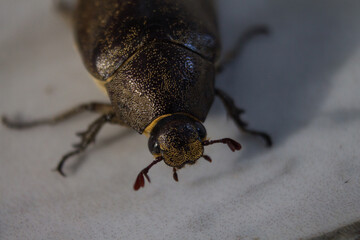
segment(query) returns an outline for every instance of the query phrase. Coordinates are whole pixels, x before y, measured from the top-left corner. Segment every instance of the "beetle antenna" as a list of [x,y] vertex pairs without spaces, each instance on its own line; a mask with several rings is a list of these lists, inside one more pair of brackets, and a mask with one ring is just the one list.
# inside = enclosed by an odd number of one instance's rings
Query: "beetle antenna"
[[147,174],[150,168],[157,163],[165,159],[161,156],[159,156],[149,165],[140,172],[137,177],[133,187],[135,191],[139,190],[140,187],[144,187],[145,183],[144,175],[147,180],[148,180],[149,184],[151,182],[149,176]]
[[[241,144],[232,139],[228,138],[222,138],[224,139],[212,140],[206,140],[202,142],[202,145],[206,146],[209,145],[216,143],[220,143],[227,144],[228,146],[233,152],[237,150],[240,150],[242,146],[241,145]],[[205,158],[207,157],[203,157],[207,160],[209,160]]]

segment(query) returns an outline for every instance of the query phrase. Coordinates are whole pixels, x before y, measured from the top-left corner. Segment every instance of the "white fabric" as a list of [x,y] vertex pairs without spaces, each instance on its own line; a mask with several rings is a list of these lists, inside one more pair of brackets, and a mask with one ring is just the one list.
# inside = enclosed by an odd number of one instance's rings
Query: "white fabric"
[[[246,47],[242,55],[217,78],[217,85],[233,96],[237,104],[247,110],[244,116],[253,128],[269,131],[274,139],[274,147],[267,150],[259,139],[240,134],[217,100],[205,124],[210,138],[232,137],[242,143],[244,149],[233,154],[225,145],[206,146],[206,153],[214,159],[211,164],[203,160],[178,172],[179,183],[172,180],[172,169],[161,163],[153,167],[149,173],[153,182],[136,193],[131,188],[139,171],[153,160],[147,149],[147,138],[117,126],[107,126],[100,134],[95,145],[79,158],[69,159],[64,170],[69,175],[66,179],[51,171],[62,155],[71,149],[71,144],[79,140],[73,134],[84,129],[96,116],[86,114],[54,127],[40,127],[24,131],[13,131],[0,126],[0,239],[295,239],[313,237],[360,220],[360,47],[360,0],[321,0],[317,1],[289,0],[272,1],[266,0],[224,0],[219,2],[220,25],[224,49],[229,50],[244,29],[257,24],[268,24],[272,32],[270,36],[256,38]],[[60,16],[56,14],[51,1],[31,0],[1,0],[0,5],[0,113],[28,120],[51,115],[83,102],[106,99],[92,82],[74,48],[71,31]]]

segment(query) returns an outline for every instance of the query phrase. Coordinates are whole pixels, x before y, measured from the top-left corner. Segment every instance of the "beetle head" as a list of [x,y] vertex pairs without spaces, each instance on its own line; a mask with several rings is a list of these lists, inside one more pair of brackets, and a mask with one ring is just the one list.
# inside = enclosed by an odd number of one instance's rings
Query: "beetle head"
[[175,114],[159,121],[154,128],[151,133],[148,144],[150,152],[155,156],[162,156],[165,163],[172,167],[181,168],[186,164],[193,164],[202,156],[204,151],[202,142],[206,136],[206,131],[203,125],[199,122],[185,115]]
[[151,131],[148,143],[150,152],[154,155],[155,159],[152,163],[141,171],[138,175],[134,185],[134,190],[138,190],[139,188],[144,187],[145,181],[144,176],[150,183],[150,179],[147,174],[150,168],[158,162],[163,161],[169,166],[173,167],[173,177],[175,181],[178,181],[176,170],[181,168],[186,164],[193,164],[201,157],[210,162],[211,162],[211,158],[207,155],[203,155],[204,150],[204,146],[210,145],[216,143],[220,143],[227,144],[232,151],[241,150],[241,145],[235,141],[229,138],[225,138],[216,140],[206,140],[206,131],[203,125],[198,121],[186,115],[178,114],[174,114],[160,120]]

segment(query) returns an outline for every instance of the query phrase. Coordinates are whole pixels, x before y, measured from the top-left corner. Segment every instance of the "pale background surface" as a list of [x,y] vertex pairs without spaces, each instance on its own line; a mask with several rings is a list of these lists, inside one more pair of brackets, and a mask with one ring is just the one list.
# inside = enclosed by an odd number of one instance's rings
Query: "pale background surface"
[[[221,0],[219,6],[224,49],[229,49],[241,33],[250,26],[261,23],[268,24],[272,30],[272,36],[256,38],[245,51],[217,80],[217,85],[230,93],[239,105],[247,110],[245,117],[254,128],[266,130],[273,136],[275,145],[270,149],[264,148],[260,140],[240,134],[217,100],[205,124],[210,138],[231,137],[243,143],[243,151],[233,154],[223,144],[206,148],[206,153],[214,159],[212,164],[202,160],[196,165],[179,171],[180,183],[173,182],[171,169],[160,163],[149,172],[153,182],[138,192],[133,192],[132,186],[138,172],[151,161],[146,138],[132,131],[108,125],[87,153],[68,162],[65,169],[68,174],[66,179],[50,171],[62,155],[71,149],[71,144],[78,140],[74,133],[87,127],[95,116],[85,114],[55,127],[41,127],[21,132],[0,127],[0,239],[296,239],[313,237],[360,220],[360,27],[360,0],[321,0],[315,1],[293,0]],[[71,32],[61,17],[55,13],[51,1],[31,0],[2,0],[0,4],[0,113],[31,119],[56,113],[77,104],[91,100],[107,100],[93,84],[73,47]]]

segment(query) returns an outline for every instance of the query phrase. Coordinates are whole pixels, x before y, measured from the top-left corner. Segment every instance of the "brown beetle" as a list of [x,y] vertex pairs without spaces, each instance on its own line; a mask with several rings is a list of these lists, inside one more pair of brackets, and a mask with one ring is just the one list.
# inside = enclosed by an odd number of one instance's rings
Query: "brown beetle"
[[216,143],[226,143],[232,151],[240,150],[241,145],[232,139],[207,140],[206,131],[202,124],[205,120],[215,96],[220,97],[228,112],[239,128],[245,132],[262,137],[269,147],[272,139],[266,133],[248,129],[247,124],[240,119],[240,114],[244,112],[235,106],[233,100],[224,92],[214,87],[214,77],[235,55],[244,43],[254,35],[267,33],[266,27],[256,27],[247,32],[239,41],[234,51],[219,62],[220,43],[215,12],[211,0],[135,0],[131,1],[117,0],[79,0],[74,10],[61,8],[71,15],[77,45],[86,67],[97,83],[109,96],[111,104],[94,102],[78,106],[52,118],[29,122],[15,122],[3,117],[3,123],[12,128],[25,128],[43,124],[52,124],[57,123],[83,111],[89,111],[101,114],[99,118],[89,125],[87,130],[78,134],[82,139],[73,150],[63,156],[56,169],[61,175],[65,176],[62,170],[63,165],[68,158],[85,150],[89,144],[93,142],[98,132],[105,123],[112,123],[133,128],[136,131],[149,137],[148,147],[155,159],[151,164],[140,172],[134,184],[135,191],[144,186],[144,176],[151,182],[146,172],[157,162],[163,161],[173,169],[173,178],[178,181],[176,170],[187,164],[193,164],[202,157],[211,162],[211,158],[204,154],[204,146]]

